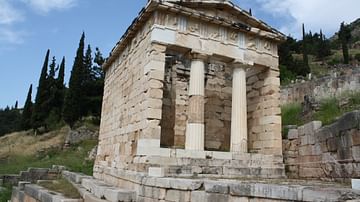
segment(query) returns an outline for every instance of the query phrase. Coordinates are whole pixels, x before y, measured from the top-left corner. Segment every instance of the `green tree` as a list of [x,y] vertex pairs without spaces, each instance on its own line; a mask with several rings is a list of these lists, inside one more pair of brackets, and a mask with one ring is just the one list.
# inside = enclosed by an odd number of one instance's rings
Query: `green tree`
[[48,100],[49,102],[49,97],[50,91],[49,93],[47,74],[49,58],[50,50],[47,50],[47,51],[44,62],[41,72],[39,83],[35,100],[34,109],[32,116],[32,126],[34,129],[38,129],[39,127],[44,126],[46,127],[45,123],[45,119],[46,119],[49,112],[49,105]]
[[75,122],[81,118],[83,99],[83,90],[82,86],[83,82],[84,64],[84,50],[85,36],[84,32],[81,37],[72,69],[69,84],[69,88],[66,94],[65,99],[63,113],[63,117],[64,121],[72,127],[74,126]]
[[0,109],[0,136],[13,132],[18,131],[20,128],[21,114],[20,116],[19,110],[14,109],[14,107],[13,106],[11,110],[8,106],[4,109]]
[[22,114],[21,123],[21,129],[26,130],[31,129],[31,120],[33,107],[32,98],[32,83],[29,88],[26,100],[24,106]]
[[351,39],[351,32],[350,27],[343,22],[342,22],[340,26],[339,37],[340,42],[341,42],[343,54],[344,62],[344,64],[349,64],[349,50],[348,46]]
[[92,112],[91,110],[92,115],[100,118],[101,114],[102,100],[103,96],[104,82],[104,74],[101,67],[105,61],[99,48],[96,48],[94,60],[94,64],[95,63],[92,67],[91,75],[93,80],[92,85],[92,99],[91,106]]
[[56,97],[56,101],[57,101],[55,105],[59,113],[60,116],[63,108],[65,96],[65,92],[66,88],[64,83],[65,69],[65,57],[63,57],[59,68],[59,71],[57,81],[56,79],[57,91],[55,97]]
[[86,107],[84,107],[83,114],[81,115],[85,116],[92,115],[90,116],[100,117],[101,111],[102,98],[103,92],[104,78],[101,66],[103,64],[104,60],[100,51],[99,48],[96,48],[95,56],[93,60],[92,56],[92,52],[91,47],[89,44],[84,58],[84,65],[85,69],[84,76],[84,89],[85,95],[84,99],[85,99],[84,103]]
[[[305,31],[305,26],[306,25],[302,24],[303,43],[302,49],[303,57],[303,61],[304,71],[308,73],[310,72],[310,70],[308,58],[308,49],[307,45],[308,41]],[[309,35],[312,36],[311,32]]]
[[322,30],[320,30],[319,38],[318,41],[317,46],[317,50],[316,54],[318,59],[322,61],[324,61],[325,57],[331,55],[331,50],[330,43],[328,39],[327,40],[325,36],[322,32]]
[[102,70],[102,66],[105,61],[105,59],[102,55],[102,53],[101,53],[99,48],[97,46],[96,48],[95,57],[94,59],[94,63],[97,65],[94,65],[92,73],[95,78],[100,78],[104,79],[104,74]]

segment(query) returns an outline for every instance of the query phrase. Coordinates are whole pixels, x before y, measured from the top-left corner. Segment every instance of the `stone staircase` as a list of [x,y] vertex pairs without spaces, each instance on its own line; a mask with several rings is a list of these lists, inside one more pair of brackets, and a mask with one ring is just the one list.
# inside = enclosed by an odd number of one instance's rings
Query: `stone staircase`
[[132,190],[123,189],[113,186],[107,184],[90,176],[85,175],[80,173],[76,173],[67,171],[63,171],[63,177],[70,181],[79,191],[84,201],[101,202],[136,202],[136,192]]
[[159,167],[163,169],[163,173],[162,177],[192,177],[196,176],[201,177],[228,178],[253,178],[274,179],[285,178],[285,172],[284,165],[282,161],[282,156],[251,154],[247,155],[244,155],[235,159],[231,158],[217,159],[205,159],[161,157],[155,156],[138,157],[134,159],[135,166],[134,170],[138,172],[146,172],[150,169],[148,168]]

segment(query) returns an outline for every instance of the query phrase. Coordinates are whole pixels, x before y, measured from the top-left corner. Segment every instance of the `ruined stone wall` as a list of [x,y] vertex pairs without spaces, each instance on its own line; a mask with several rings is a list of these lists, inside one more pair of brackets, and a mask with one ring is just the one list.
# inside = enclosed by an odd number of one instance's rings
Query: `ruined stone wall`
[[208,73],[206,78],[205,91],[205,149],[210,150],[230,151],[230,141],[231,119],[232,91],[232,68],[222,63],[214,63],[216,62],[208,64]]
[[349,70],[342,75],[338,75],[341,73],[333,73],[332,75],[317,79],[300,83],[292,84],[281,89],[281,103],[284,104],[298,102],[304,102],[304,96],[307,95],[315,98],[317,101],[326,98],[333,96],[338,96],[347,91],[358,91],[360,88],[360,68],[356,68],[358,69]]
[[341,181],[351,178],[360,178],[360,112],[358,111],[347,113],[336,122],[330,125],[321,128],[321,122],[317,121],[311,122],[296,129],[291,129],[288,134],[287,138],[283,140],[283,144],[284,160],[288,177],[293,178],[311,178],[333,180],[337,180]]

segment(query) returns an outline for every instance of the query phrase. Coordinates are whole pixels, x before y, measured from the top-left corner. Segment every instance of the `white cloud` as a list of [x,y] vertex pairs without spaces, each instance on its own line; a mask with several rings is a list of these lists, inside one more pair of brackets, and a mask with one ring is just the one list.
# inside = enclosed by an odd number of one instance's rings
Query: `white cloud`
[[24,2],[28,4],[34,9],[41,14],[46,14],[52,10],[62,10],[70,8],[76,5],[76,1],[78,0],[23,0]]
[[3,43],[12,44],[20,44],[24,43],[24,39],[27,34],[23,31],[20,31],[14,30],[10,28],[0,28],[0,45],[3,41]]
[[262,11],[273,15],[274,17],[279,19],[284,18],[293,18],[289,22],[285,22],[280,29],[282,32],[298,37],[301,35],[301,24],[305,23],[307,30],[312,30],[313,32],[317,32],[322,28],[328,35],[332,34],[338,30],[341,22],[344,21],[349,23],[360,17],[359,11],[360,5],[360,0],[341,0],[337,1],[321,0],[255,0],[261,7]]
[[0,0],[0,24],[3,24],[7,25],[23,20],[23,16],[20,11],[19,11],[12,6],[9,2],[8,0]]

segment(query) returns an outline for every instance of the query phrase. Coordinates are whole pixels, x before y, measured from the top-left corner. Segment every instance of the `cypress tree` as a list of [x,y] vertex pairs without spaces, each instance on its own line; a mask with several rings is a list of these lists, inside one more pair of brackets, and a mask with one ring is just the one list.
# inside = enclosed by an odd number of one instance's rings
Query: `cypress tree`
[[307,37],[305,32],[305,28],[304,24],[302,24],[302,28],[303,40],[302,44],[303,60],[303,67],[301,71],[299,71],[302,76],[303,74],[304,76],[311,71],[310,70],[308,59],[308,49],[307,44],[308,42]]
[[49,79],[53,79],[55,78],[56,70],[56,60],[55,56],[53,56],[51,64],[49,66],[49,73],[48,77]]
[[49,58],[50,50],[47,50],[47,51],[42,69],[40,77],[39,82],[38,88],[35,100],[34,109],[32,116],[32,126],[35,130],[36,129],[42,126],[45,126],[45,119],[46,119],[49,112],[49,107],[48,103],[49,95],[49,90],[48,85],[47,74]]
[[65,67],[65,57],[63,57],[59,68],[59,72],[57,80],[58,83],[61,87],[62,88],[64,89],[65,86],[64,85]]
[[351,37],[351,31],[349,27],[350,26],[345,25],[345,24],[343,21],[340,26],[339,37],[342,47],[344,62],[344,64],[349,64],[349,50],[348,45],[350,41]]
[[93,67],[92,58],[92,52],[90,44],[89,46],[88,44],[84,58],[84,66],[83,79],[83,83],[84,101],[82,107],[82,116],[86,116],[90,114],[92,110],[93,106],[93,95],[94,91],[93,90],[95,78],[92,74],[92,65]]
[[93,58],[92,57],[92,50],[90,45],[88,45],[84,59],[84,78],[85,76],[84,80],[87,81],[93,79],[91,78],[92,66],[93,65],[92,62]]
[[322,32],[322,30],[320,30],[319,40],[317,50],[317,58],[321,60],[322,61],[324,61],[325,57],[331,55],[331,50],[329,40],[327,40],[325,36]]
[[56,86],[55,101],[54,106],[60,119],[61,116],[61,113],[63,108],[65,93],[65,86],[64,82],[65,70],[65,58],[64,56],[59,67],[59,71],[58,76],[55,82],[56,82]]
[[21,129],[26,130],[30,129],[31,127],[31,121],[33,105],[31,98],[32,100],[32,83],[29,88],[26,100],[24,106],[21,119]]
[[65,99],[64,105],[63,114],[64,121],[72,127],[74,126],[75,122],[81,118],[82,107],[83,97],[83,92],[82,85],[84,69],[84,51],[85,33],[83,33],[81,37],[72,69],[69,84],[69,88],[66,94]]

